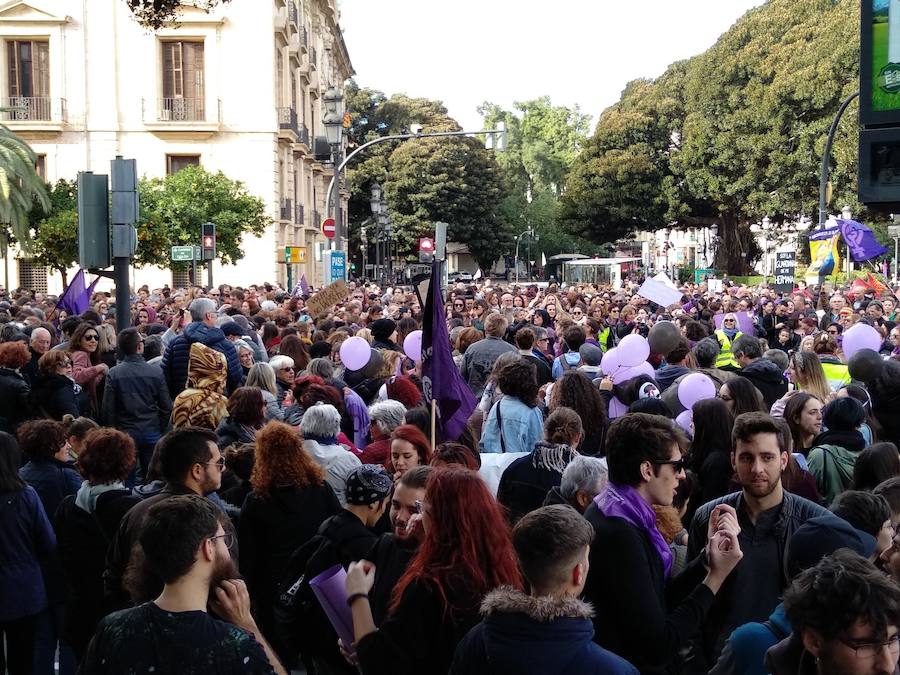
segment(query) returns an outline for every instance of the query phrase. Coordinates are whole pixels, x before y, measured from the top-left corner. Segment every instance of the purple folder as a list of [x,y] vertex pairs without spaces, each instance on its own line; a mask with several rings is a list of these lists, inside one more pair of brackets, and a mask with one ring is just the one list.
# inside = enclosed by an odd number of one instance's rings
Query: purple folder
[[346,590],[346,572],[342,566],[338,564],[321,573],[309,582],[311,588],[344,646],[348,651],[352,651],[352,646],[355,640],[351,610],[347,603],[348,596]]

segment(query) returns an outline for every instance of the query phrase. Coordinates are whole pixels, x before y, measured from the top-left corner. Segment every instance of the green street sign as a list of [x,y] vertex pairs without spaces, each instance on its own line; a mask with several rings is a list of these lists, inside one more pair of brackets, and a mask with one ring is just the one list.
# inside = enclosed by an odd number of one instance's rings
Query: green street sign
[[194,257],[194,246],[171,246],[171,261],[176,262],[192,261]]

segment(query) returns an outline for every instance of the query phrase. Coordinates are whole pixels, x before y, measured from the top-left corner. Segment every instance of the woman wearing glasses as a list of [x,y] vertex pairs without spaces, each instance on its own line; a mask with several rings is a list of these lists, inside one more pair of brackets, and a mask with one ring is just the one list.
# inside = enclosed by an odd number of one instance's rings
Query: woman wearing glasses
[[51,350],[42,355],[38,363],[38,372],[32,387],[31,397],[35,410],[47,417],[56,420],[62,420],[64,415],[71,415],[75,418],[79,417],[78,398],[82,391],[81,387],[74,382],[73,377],[72,361],[68,352],[61,350]]
[[98,386],[109,370],[108,366],[101,362],[101,354],[99,348],[99,333],[93,323],[86,322],[82,324],[75,330],[69,343],[69,353],[72,363],[74,380],[85,390],[87,399],[84,414],[93,418],[97,416],[98,407],[97,392]]

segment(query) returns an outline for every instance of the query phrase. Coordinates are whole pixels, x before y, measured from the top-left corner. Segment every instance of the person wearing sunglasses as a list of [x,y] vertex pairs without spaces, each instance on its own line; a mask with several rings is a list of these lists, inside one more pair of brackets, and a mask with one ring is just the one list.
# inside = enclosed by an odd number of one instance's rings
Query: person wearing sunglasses
[[[260,631],[250,611],[250,600],[246,585],[240,578],[233,560],[234,536],[230,524],[209,502],[196,495],[172,496],[146,509],[142,531],[138,539],[142,548],[144,570],[162,582],[162,592],[151,601],[103,618],[82,662],[83,672],[112,674],[136,669],[145,672],[287,673]],[[208,603],[220,618],[214,618],[206,611]]]
[[801,525],[813,518],[828,515],[828,511],[817,504],[785,490],[782,484],[782,477],[788,465],[790,452],[782,443],[783,437],[775,420],[767,413],[751,412],[736,417],[731,436],[732,451],[731,460],[740,491],[709,502],[698,509],[691,524],[689,540],[689,558],[701,552],[707,541],[707,535],[717,520],[716,510],[726,505],[735,514],[738,530],[737,541],[744,555],[727,587],[715,599],[704,623],[702,634],[702,654],[708,667],[715,664],[727,639],[737,627],[749,622],[765,620],[778,604],[787,584],[783,566],[783,554],[788,541]]
[[97,392],[100,381],[105,377],[109,369],[107,365],[101,362],[101,352],[99,348],[99,333],[92,322],[84,322],[75,330],[69,343],[68,349],[73,368],[73,375],[75,382],[81,386],[86,396],[81,412],[89,417],[96,418],[99,411]]
[[684,472],[685,459],[679,449],[687,443],[682,433],[670,420],[655,415],[632,413],[615,419],[607,431],[606,442],[609,483],[594,499],[584,515],[595,531],[590,549],[589,569],[584,590],[585,599],[604,609],[593,617],[595,641],[601,646],[626,659],[643,673],[664,673],[670,664],[675,664],[684,645],[699,634],[702,622],[720,589],[743,556],[738,539],[739,528],[734,508],[726,504],[716,508],[708,532],[703,535],[695,548],[703,551],[703,555],[696,555],[677,580],[679,604],[666,602],[666,587],[670,582],[673,553],[657,527],[654,506],[671,506]]

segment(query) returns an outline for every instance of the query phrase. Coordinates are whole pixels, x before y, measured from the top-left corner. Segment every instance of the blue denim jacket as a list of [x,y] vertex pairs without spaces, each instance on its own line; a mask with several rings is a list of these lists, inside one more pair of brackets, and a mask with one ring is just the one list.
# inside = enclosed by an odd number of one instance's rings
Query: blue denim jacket
[[[504,395],[491,409],[483,428],[480,444],[480,452],[491,453],[531,452],[538,441],[542,439],[543,427],[543,416],[540,407],[529,407],[516,398]],[[500,425],[497,418],[499,407],[502,424],[502,442]]]

